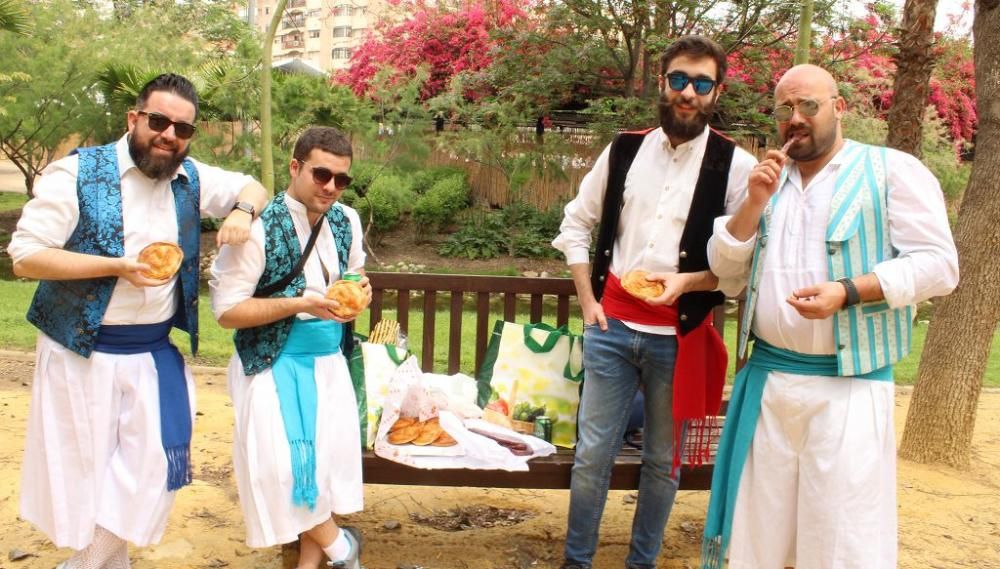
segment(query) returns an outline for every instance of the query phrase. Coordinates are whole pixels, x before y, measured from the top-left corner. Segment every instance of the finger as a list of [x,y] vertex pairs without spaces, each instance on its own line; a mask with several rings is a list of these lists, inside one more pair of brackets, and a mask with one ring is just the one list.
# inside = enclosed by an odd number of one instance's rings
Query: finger
[[608,328],[607,320],[603,312],[598,314],[597,320],[601,330],[607,332]]
[[797,298],[815,297],[820,295],[820,287],[813,285],[815,286],[810,286],[801,288],[793,291],[792,295]]

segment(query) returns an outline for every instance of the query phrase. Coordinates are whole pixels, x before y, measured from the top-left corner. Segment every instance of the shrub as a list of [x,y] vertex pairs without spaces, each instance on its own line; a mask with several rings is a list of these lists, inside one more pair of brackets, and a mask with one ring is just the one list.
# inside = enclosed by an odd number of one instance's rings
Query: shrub
[[413,208],[413,219],[421,230],[430,230],[439,231],[453,222],[457,213],[468,206],[470,191],[463,174],[454,174],[450,176],[439,180],[423,195],[418,198]]
[[455,233],[440,247],[439,252],[442,256],[463,257],[473,259],[498,257],[504,254],[517,257],[552,258],[558,257],[560,253],[551,246],[551,241],[557,233],[561,215],[558,207],[543,213],[528,205],[516,203],[503,209],[471,217],[461,229]]
[[410,206],[414,201],[415,196],[409,184],[399,175],[382,173],[370,183],[365,198],[360,198],[354,189],[344,193],[344,202],[358,210],[363,225],[371,224],[376,242],[383,235],[397,226],[402,218],[403,214],[409,211]]
[[432,188],[437,183],[445,179],[457,176],[461,176],[463,184],[467,184],[468,180],[466,172],[460,168],[452,166],[435,166],[429,168],[423,169],[416,172],[411,176],[411,186],[414,192],[420,195],[424,194]]

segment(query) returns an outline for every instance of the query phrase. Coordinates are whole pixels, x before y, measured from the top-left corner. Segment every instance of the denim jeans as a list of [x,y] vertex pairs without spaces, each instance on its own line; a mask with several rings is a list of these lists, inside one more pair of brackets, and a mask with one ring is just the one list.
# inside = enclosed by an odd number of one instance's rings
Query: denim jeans
[[621,446],[633,399],[640,386],[644,389],[645,413],[641,474],[629,552],[626,562],[627,567],[652,568],[661,547],[664,531],[678,488],[679,479],[670,477],[673,450],[672,379],[677,346],[676,337],[634,331],[617,320],[608,318],[608,331],[601,331],[598,325],[587,325],[584,331],[584,358],[585,376],[578,420],[578,438],[572,475],[568,527],[565,548],[565,561],[590,565],[596,550],[600,523],[607,497],[611,470]]

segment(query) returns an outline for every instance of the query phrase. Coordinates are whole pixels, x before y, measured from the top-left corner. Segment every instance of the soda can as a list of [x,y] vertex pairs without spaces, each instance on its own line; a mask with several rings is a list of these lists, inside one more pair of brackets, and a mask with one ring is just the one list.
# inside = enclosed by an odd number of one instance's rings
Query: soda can
[[343,280],[354,282],[360,282],[362,278],[362,274],[355,272],[345,272],[343,275]]
[[552,442],[552,421],[550,417],[546,416],[538,416],[534,422],[533,435],[547,442]]

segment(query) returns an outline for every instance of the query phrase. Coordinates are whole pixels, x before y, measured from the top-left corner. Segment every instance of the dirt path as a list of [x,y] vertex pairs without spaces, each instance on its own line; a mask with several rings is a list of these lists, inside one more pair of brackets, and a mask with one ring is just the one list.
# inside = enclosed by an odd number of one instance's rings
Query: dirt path
[[[566,491],[451,489],[367,485],[365,512],[349,517],[348,522],[361,528],[366,538],[365,565],[370,569],[487,569],[556,568],[560,560],[568,495]],[[985,392],[980,403],[975,440],[975,459],[968,473],[900,461],[899,470],[900,536],[900,568],[907,569],[1000,568],[1000,391]],[[162,544],[152,548],[130,550],[135,569],[222,568],[281,568],[280,549],[251,550],[243,542],[243,530],[230,463],[231,410],[221,371],[208,369],[196,371],[199,385],[199,416],[194,437],[195,483],[180,493]],[[0,352],[0,528],[0,569],[50,569],[71,552],[54,548],[41,533],[17,518],[19,474],[32,371],[31,356]],[[683,492],[678,495],[660,559],[660,569],[695,568],[707,492]],[[610,493],[595,568],[619,568],[626,553],[634,503],[630,492]],[[516,509],[526,520],[515,525],[446,532],[415,522],[410,515],[427,518],[458,505]],[[897,429],[901,430],[910,398],[908,390],[897,395]],[[14,562],[8,558],[14,549],[30,555]]]

